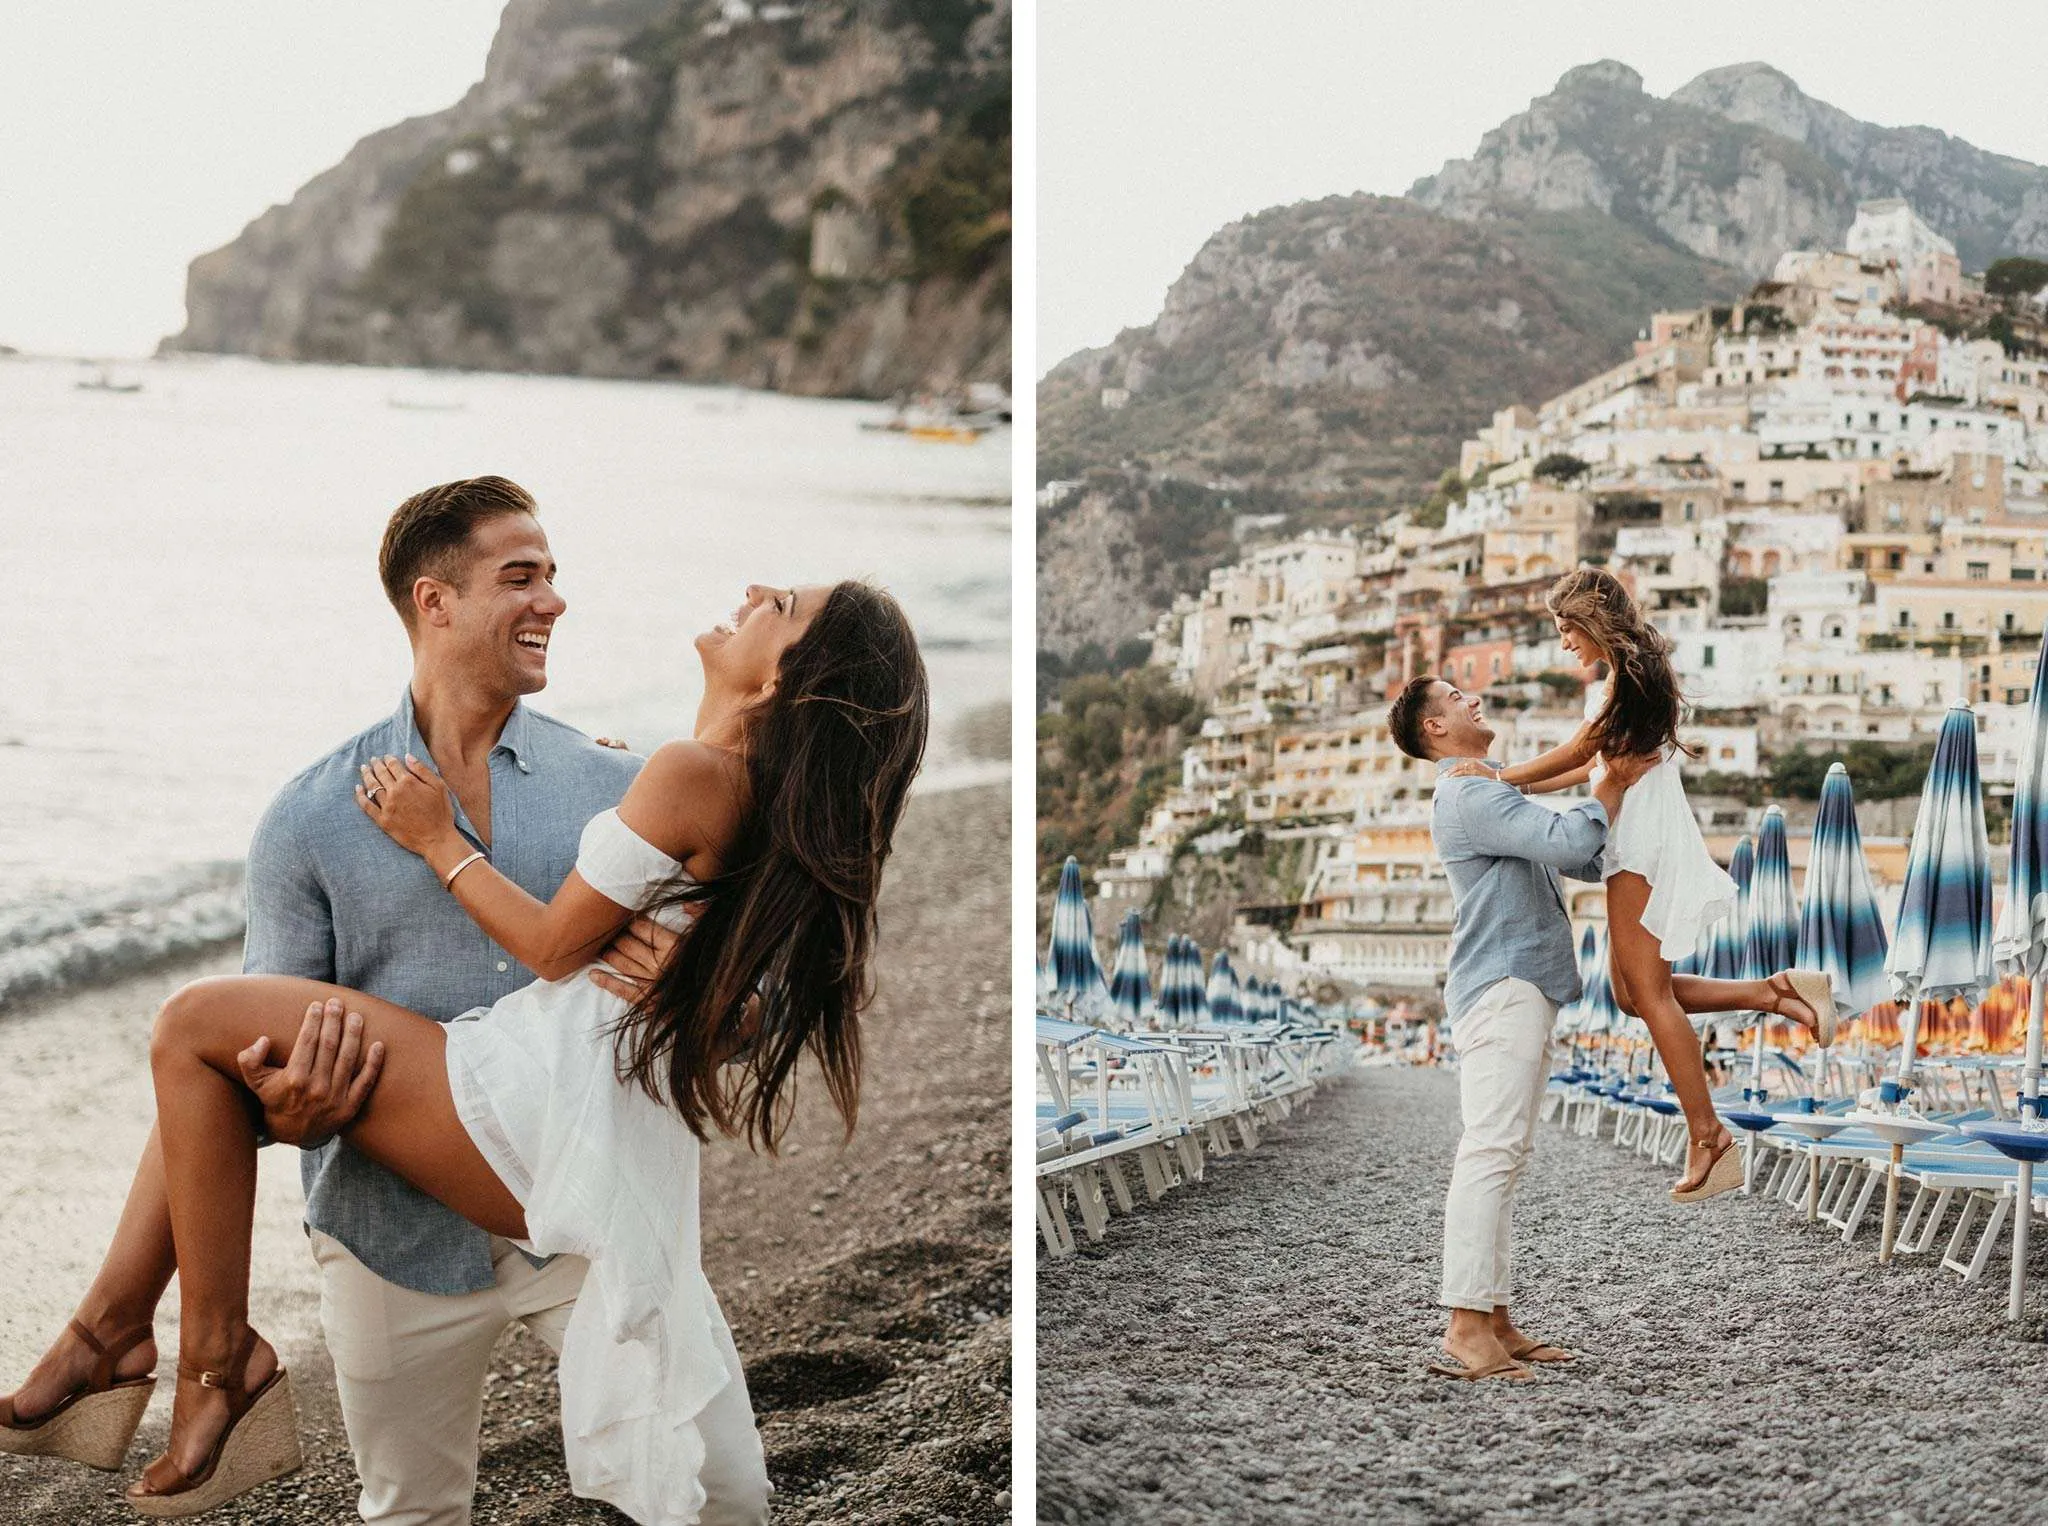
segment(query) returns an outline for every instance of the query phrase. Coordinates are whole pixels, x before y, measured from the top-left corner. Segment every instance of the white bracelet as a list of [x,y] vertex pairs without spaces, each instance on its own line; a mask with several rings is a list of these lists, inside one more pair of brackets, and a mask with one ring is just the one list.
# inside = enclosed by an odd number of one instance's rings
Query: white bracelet
[[452,890],[452,886],[456,877],[468,867],[486,857],[482,851],[472,853],[455,865],[443,880],[444,889]]

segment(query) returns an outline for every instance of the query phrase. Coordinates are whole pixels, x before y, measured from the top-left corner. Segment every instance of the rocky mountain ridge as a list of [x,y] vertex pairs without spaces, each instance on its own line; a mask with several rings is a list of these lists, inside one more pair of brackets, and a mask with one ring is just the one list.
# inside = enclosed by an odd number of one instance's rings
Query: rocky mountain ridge
[[[1623,359],[1651,311],[1733,298],[1789,248],[1838,245],[1860,199],[1905,194],[1975,269],[2003,254],[2048,252],[2048,170],[1984,151],[1929,128],[1878,128],[1805,96],[1784,74],[1758,63],[1708,71],[1665,100],[1646,94],[1636,71],[1609,59],[1570,70],[1552,92],[1484,136],[1475,154],[1418,181],[1406,197],[1348,196],[1269,209],[1218,230],[1168,291],[1158,320],[1061,362],[1040,384],[1040,480],[1089,479],[1092,485],[1039,515],[1040,627],[1046,648],[1068,654],[1090,642],[1112,651],[1231,550],[1226,524],[1248,493],[1263,493],[1299,523],[1362,517],[1423,498],[1457,457],[1457,444],[1503,406],[1539,401]],[[1181,515],[1166,534],[1132,535],[1116,516],[1141,514],[1169,478],[1214,487],[1208,525]]]
[[376,133],[225,247],[195,260],[188,281],[188,326],[164,347],[298,360],[459,367],[731,382],[807,393],[874,396],[1009,377],[1009,64],[1007,0],[817,0],[761,7],[710,0],[511,0],[482,79],[454,108]]

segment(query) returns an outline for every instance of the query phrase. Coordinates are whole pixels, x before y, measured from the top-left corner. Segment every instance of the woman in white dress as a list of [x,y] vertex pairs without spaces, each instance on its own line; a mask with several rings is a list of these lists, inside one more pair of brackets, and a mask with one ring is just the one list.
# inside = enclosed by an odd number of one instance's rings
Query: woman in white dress
[[1740,1155],[1714,1110],[1701,1052],[1687,1013],[1766,1011],[1810,1027],[1821,1045],[1833,1043],[1836,1016],[1827,974],[1787,969],[1762,980],[1728,981],[1674,974],[1672,966],[1703,947],[1710,926],[1736,909],[1738,887],[1709,853],[1685,795],[1680,760],[1697,752],[1677,737],[1683,707],[1666,640],[1648,621],[1618,579],[1600,567],[1582,566],[1560,579],[1546,598],[1564,649],[1588,670],[1604,663],[1611,676],[1588,696],[1587,721],[1568,742],[1543,756],[1501,770],[1499,779],[1534,794],[1586,783],[1608,758],[1653,756],[1658,760],[1628,789],[1603,851],[1613,989],[1623,1011],[1645,1021],[1688,1122],[1690,1149],[1686,1173],[1671,1191],[1677,1201],[1702,1201],[1741,1184]]
[[[276,1353],[246,1322],[257,1132],[236,1056],[262,1038],[287,1053],[306,1013],[344,1004],[365,1052],[381,1045],[383,1070],[347,1133],[353,1146],[480,1226],[542,1252],[583,1254],[592,1265],[564,1338],[559,1378],[571,1484],[646,1523],[694,1523],[704,1505],[705,1408],[740,1377],[729,1334],[698,1262],[697,1175],[699,1145],[718,1133],[773,1151],[789,1120],[793,1071],[808,1052],[849,1130],[858,1108],[860,1041],[880,876],[926,737],[929,697],[910,624],[888,594],[854,582],[798,589],[752,588],[735,616],[696,639],[706,686],[693,737],[656,750],[619,805],[587,824],[574,873],[545,905],[497,873],[455,829],[446,789],[425,764],[391,757],[367,768],[357,801],[397,842],[427,859],[471,917],[542,980],[446,1026],[357,992],[290,977],[232,976],[191,984],[166,1003],[151,1045],[162,1155],[182,1298],[179,1375],[169,1446],[127,1496],[145,1516],[200,1514],[298,1465],[290,1390]],[[139,1420],[151,1379],[132,1373],[134,1342],[103,1348],[86,1333],[98,1362],[53,1408],[0,1397],[0,1441],[8,1451],[120,1457]],[[689,930],[637,1005],[607,994],[580,973],[640,910]],[[132,1200],[121,1234],[148,1216]]]

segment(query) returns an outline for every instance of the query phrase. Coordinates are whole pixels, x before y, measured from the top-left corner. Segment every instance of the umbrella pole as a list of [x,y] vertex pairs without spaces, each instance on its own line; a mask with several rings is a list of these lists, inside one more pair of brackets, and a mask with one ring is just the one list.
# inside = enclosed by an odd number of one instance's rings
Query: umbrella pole
[[[2009,1291],[2008,1320],[2017,1321],[2022,1317],[2027,1265],[2034,1167],[2031,1160],[2022,1160],[2018,1166]],[[2044,994],[2048,994],[2048,970],[2037,970],[2032,975],[2026,1058],[2021,1090],[2020,1120],[2023,1125],[2032,1117],[2035,1099],[2039,1096],[2043,1038]]]
[[1817,1151],[1809,1149],[1809,1176],[1806,1219],[1809,1224],[1817,1222],[1817,1212],[1820,1178],[1819,1160]]
[[[1765,1014],[1759,1012],[1751,1014],[1758,1020],[1752,1056],[1752,1081],[1750,1105],[1754,1110],[1762,1111],[1762,1081],[1765,1023]],[[1753,1195],[1753,1181],[1758,1149],[1758,1131],[1747,1129],[1745,1143],[1745,1165],[1742,1191],[1744,1195]]]
[[1880,1264],[1889,1264],[1892,1259],[1896,1235],[1900,1171],[1902,1166],[1903,1144],[1894,1143],[1890,1148],[1890,1157],[1886,1188],[1886,1198],[1880,1259]]

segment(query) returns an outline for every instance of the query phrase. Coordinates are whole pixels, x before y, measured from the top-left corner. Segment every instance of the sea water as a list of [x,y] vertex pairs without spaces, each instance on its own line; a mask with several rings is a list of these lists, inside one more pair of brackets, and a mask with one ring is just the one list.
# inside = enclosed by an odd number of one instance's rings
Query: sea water
[[868,575],[900,597],[918,630],[931,677],[935,724],[922,789],[1007,777],[1002,763],[974,757],[959,742],[961,717],[1009,696],[1009,451],[1006,431],[960,446],[861,430],[879,407],[682,385],[180,359],[126,366],[106,379],[137,392],[88,387],[99,371],[47,358],[0,360],[0,1005],[57,986],[107,978],[233,935],[241,925],[241,863],[255,820],[284,779],[398,705],[410,664],[405,638],[375,576],[378,539],[391,509],[421,487],[463,476],[503,473],[536,494],[568,607],[551,641],[548,684],[535,708],[642,750],[689,731],[702,683],[691,639],[736,607],[749,581],[786,585]]

